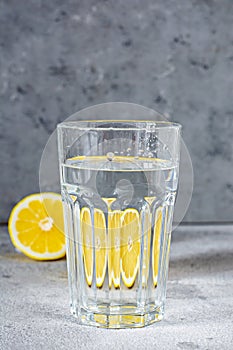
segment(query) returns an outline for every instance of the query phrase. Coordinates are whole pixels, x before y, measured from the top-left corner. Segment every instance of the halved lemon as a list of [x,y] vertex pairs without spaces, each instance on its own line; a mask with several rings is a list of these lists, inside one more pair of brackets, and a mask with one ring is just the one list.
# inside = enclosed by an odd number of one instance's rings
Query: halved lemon
[[120,250],[121,238],[121,220],[122,212],[119,210],[114,210],[116,211],[109,212],[108,221],[108,245],[109,249],[108,254],[108,258],[109,280],[109,287],[111,287],[113,281],[113,284],[115,288],[119,288],[120,286],[120,262],[121,254]]
[[157,286],[158,278],[159,263],[160,253],[160,242],[162,231],[162,210],[160,207],[157,211],[155,220],[154,231],[153,243],[152,250],[152,270],[153,282],[155,287]]
[[63,211],[61,197],[59,194],[53,193],[36,193],[28,196],[21,200],[13,209],[9,217],[8,227],[11,239],[16,248],[31,258],[38,260],[54,260],[65,256],[65,242],[63,218]]
[[139,265],[140,245],[140,222],[138,210],[131,208],[128,209],[126,209],[122,215],[121,222],[121,270],[122,278],[124,283],[128,288],[132,287],[135,281],[138,270]]
[[95,244],[95,256],[96,278],[96,283],[97,287],[101,288],[104,282],[105,277],[106,273],[107,261],[107,240],[105,214],[99,209],[95,209],[94,212],[94,222]]

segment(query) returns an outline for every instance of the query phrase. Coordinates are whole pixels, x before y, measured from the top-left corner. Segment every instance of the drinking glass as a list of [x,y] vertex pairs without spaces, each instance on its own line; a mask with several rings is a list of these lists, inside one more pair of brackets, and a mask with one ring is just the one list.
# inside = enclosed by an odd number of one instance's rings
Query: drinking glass
[[65,122],[58,125],[58,139],[61,191],[64,210],[64,214],[71,312],[77,317],[79,323],[89,325],[111,328],[142,327],[163,319],[165,301],[173,211],[177,191],[181,126],[175,123],[158,121],[102,120]]

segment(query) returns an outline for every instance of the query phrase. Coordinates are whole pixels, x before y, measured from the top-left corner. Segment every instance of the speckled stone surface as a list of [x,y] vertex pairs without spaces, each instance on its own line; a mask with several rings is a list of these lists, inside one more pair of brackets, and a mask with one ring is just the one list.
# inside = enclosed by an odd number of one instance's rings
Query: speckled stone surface
[[69,304],[67,281],[66,264],[65,260],[53,262],[35,262],[20,254],[15,252],[11,244],[5,227],[0,228],[0,348],[5,350],[40,349],[127,349],[155,349],[172,350],[177,349],[188,350],[192,349],[215,350],[231,350],[233,342],[233,318],[232,314],[233,302],[233,262],[233,226],[192,227],[182,226],[173,233],[165,319],[161,322],[143,329],[109,330],[77,325],[75,318],[69,312]]
[[232,89],[233,83],[233,0],[198,0],[182,1],[178,0],[136,1],[125,0],[95,1],[55,0],[49,1],[27,0],[1,0],[0,5],[0,154],[1,169],[0,190],[1,205],[0,222],[6,222],[11,208],[19,199],[27,194],[38,190],[38,170],[41,154],[46,141],[58,122],[84,107],[104,102],[115,101],[135,102],[161,111],[167,116],[183,125],[183,134],[189,148],[193,162],[195,175],[195,186],[191,205],[185,221],[232,221],[233,189],[233,145],[232,141],[233,123]]

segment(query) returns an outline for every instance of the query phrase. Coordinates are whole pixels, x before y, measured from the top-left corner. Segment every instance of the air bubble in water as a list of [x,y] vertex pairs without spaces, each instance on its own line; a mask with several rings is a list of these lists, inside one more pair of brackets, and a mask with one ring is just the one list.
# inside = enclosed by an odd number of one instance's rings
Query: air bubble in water
[[112,161],[114,157],[114,153],[112,152],[108,152],[107,155],[106,155],[108,160],[111,161]]

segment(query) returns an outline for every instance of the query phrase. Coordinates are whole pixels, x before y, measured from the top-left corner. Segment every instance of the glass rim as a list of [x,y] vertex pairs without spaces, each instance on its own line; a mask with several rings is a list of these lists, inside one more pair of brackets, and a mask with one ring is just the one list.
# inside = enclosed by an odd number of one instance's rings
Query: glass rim
[[[155,131],[155,129],[167,129],[167,128],[180,130],[183,126],[181,124],[174,122],[167,121],[145,120],[128,120],[110,119],[108,120],[105,119],[101,120],[87,120],[67,121],[57,124],[57,128],[60,129],[64,128],[71,129],[75,129],[83,131],[96,130],[101,131],[111,130],[128,131],[132,130],[139,131]],[[103,123],[130,123],[135,124],[135,126],[125,127],[115,127],[117,126],[102,127],[99,125],[97,125]],[[95,125],[84,126],[89,123],[97,124]],[[144,124],[142,123],[146,124],[142,127],[140,127],[140,124]],[[153,129],[150,128],[153,127]]]

